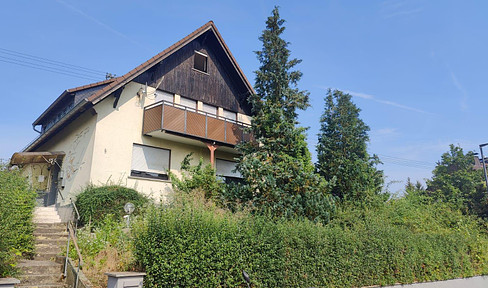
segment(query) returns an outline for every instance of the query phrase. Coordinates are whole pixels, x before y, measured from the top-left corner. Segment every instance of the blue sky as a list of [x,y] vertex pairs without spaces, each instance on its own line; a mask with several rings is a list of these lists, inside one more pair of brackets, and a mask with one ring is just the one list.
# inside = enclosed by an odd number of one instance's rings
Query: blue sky
[[[407,176],[417,181],[430,177],[435,164],[451,143],[460,145],[466,150],[478,150],[478,144],[488,142],[485,125],[486,120],[488,65],[488,1],[428,1],[424,0],[346,1],[124,1],[84,1],[62,0],[28,1],[20,0],[4,2],[0,11],[0,73],[1,100],[0,127],[0,158],[6,159],[34,139],[37,133],[32,130],[31,123],[66,89],[87,84],[92,80],[12,64],[13,51],[102,71],[122,75],[171,45],[208,21],[213,20],[244,72],[252,83],[259,64],[253,51],[260,49],[259,36],[274,5],[278,5],[287,27],[284,38],[291,43],[292,56],[304,60],[298,67],[304,74],[298,87],[310,91],[311,107],[300,115],[301,125],[310,127],[308,134],[309,149],[314,153],[326,89],[335,88],[351,93],[355,103],[362,109],[361,118],[371,127],[369,151],[379,155],[384,163],[380,168],[384,170],[392,192],[400,191]],[[105,79],[90,73],[90,78]]]

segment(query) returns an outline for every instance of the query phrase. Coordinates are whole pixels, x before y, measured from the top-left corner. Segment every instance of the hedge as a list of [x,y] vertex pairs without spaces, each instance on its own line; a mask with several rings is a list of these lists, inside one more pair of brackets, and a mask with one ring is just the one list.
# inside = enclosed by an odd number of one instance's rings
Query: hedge
[[218,209],[211,205],[188,201],[165,208],[153,208],[133,230],[135,258],[142,269],[147,272],[146,287],[245,287],[240,271],[245,270],[250,275],[253,287],[352,287],[457,278],[488,273],[488,237],[476,219],[469,218],[442,206],[418,206],[405,199],[392,201],[381,208],[369,211],[344,210],[329,224],[325,226],[307,221],[272,221],[262,217],[232,214]]
[[34,239],[33,232],[34,228],[32,220],[35,203],[36,193],[30,189],[26,181],[18,171],[10,171],[6,169],[5,165],[0,164],[0,278],[15,275],[16,271],[15,267],[18,256],[28,256],[33,253],[34,247]]

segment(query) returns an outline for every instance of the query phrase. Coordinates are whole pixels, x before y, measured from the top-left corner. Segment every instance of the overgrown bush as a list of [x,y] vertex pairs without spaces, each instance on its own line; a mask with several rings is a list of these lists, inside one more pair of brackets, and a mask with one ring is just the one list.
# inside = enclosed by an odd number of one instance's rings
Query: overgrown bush
[[243,213],[235,214],[217,208],[211,203],[199,199],[205,198],[185,194],[187,199],[165,208],[154,208],[136,227],[134,243],[134,257],[147,274],[146,287],[243,287],[244,283],[241,274],[242,269],[248,271],[254,287],[357,287],[371,285],[400,283],[457,278],[488,273],[488,236],[476,219],[468,217],[443,205],[422,205],[408,199],[392,200],[384,206],[373,210],[354,210],[340,211],[335,219],[325,226],[307,220],[273,221]]
[[15,272],[16,260],[16,256],[30,254],[34,251],[33,225],[32,220],[35,203],[36,193],[30,189],[26,181],[18,171],[10,171],[6,169],[6,165],[0,163],[0,277],[12,276]]
[[114,185],[110,186],[99,186],[101,187],[89,186],[86,188],[78,195],[75,203],[80,214],[81,219],[81,224],[93,223],[95,226],[102,221],[107,214],[113,214],[117,219],[121,220],[125,214],[124,206],[128,201],[134,204],[136,208],[134,212],[134,216],[140,213],[141,209],[149,200],[147,197],[130,188]]
[[151,210],[133,232],[134,238],[134,255],[139,264],[147,273],[145,285],[149,287],[236,287],[243,284],[241,273],[242,268],[249,272],[259,271],[259,273],[251,273],[254,283],[265,284],[272,287],[283,287],[280,280],[283,276],[283,261],[284,253],[283,238],[276,224],[260,217],[240,216],[220,209],[211,203],[204,200],[203,194],[201,190],[201,194],[181,195],[179,199],[186,198],[186,200],[175,204],[171,207],[162,209],[156,208]]
[[[110,271],[125,271],[130,270],[133,261],[130,235],[125,228],[126,224],[122,221],[120,221],[110,214],[108,214],[99,222],[97,227],[92,227],[88,225],[77,231],[77,242],[82,254],[84,262],[82,266],[84,273],[95,287],[106,287],[106,276],[102,273]],[[71,258],[77,260],[78,256],[74,247],[71,245],[69,254]]]
[[173,188],[179,191],[189,193],[195,189],[201,189],[205,194],[206,198],[217,200],[220,196],[225,188],[226,184],[224,183],[216,177],[215,171],[210,164],[204,165],[202,157],[199,159],[199,163],[196,165],[191,165],[193,152],[187,155],[186,155],[181,164],[181,168],[182,174],[181,179],[171,172],[169,173],[172,183]]

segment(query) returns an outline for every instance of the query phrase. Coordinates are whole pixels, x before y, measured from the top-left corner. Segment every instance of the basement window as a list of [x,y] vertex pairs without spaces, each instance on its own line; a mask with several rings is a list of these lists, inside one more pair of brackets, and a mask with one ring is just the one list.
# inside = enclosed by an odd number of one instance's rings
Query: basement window
[[131,176],[155,179],[168,180],[168,172],[170,168],[170,159],[171,151],[167,149],[160,148],[137,144],[133,144],[132,156],[131,171]]
[[198,70],[198,71],[206,73],[208,72],[207,67],[208,69],[207,61],[208,63],[208,56],[204,54],[197,51],[195,51],[194,58],[194,69]]

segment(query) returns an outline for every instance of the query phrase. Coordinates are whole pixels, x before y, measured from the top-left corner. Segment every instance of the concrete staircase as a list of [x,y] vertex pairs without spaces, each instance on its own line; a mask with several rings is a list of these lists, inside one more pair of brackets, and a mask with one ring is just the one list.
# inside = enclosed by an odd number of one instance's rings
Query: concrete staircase
[[16,287],[27,288],[64,288],[65,286],[62,276],[63,264],[56,262],[56,256],[62,252],[65,248],[67,238],[66,225],[62,223],[58,215],[54,206],[48,207],[37,207],[34,213],[34,220],[36,227],[34,233],[36,245],[35,255],[33,260],[23,260],[18,266],[23,273],[21,279],[21,283]]

